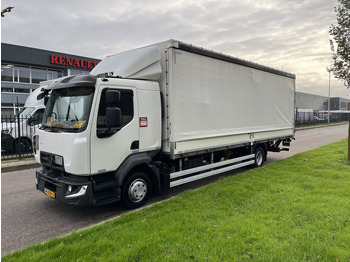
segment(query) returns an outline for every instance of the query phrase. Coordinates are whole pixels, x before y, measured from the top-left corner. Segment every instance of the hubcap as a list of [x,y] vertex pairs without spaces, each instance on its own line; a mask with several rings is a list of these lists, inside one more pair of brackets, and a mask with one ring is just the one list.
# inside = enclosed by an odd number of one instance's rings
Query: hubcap
[[256,163],[259,167],[262,163],[263,161],[263,153],[260,151],[259,150],[256,154]]
[[142,179],[138,179],[132,182],[129,188],[128,194],[129,192],[130,199],[136,202],[138,202],[142,200],[146,195],[147,191],[147,186],[146,182]]

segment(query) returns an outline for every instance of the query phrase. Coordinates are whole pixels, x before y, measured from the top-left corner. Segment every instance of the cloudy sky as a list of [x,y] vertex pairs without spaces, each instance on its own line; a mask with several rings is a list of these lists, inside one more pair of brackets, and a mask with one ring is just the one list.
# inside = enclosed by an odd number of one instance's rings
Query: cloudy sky
[[[337,4],[337,0],[174,0],[170,1],[152,0],[31,0],[1,0],[1,7],[15,6],[14,10],[1,19],[1,42],[15,44],[102,59],[106,56],[150,44],[170,39],[175,39],[292,73],[297,74],[297,91],[328,96],[328,73],[326,69],[332,62],[329,44],[329,26],[336,22],[334,8]],[[348,97],[348,92],[341,81],[331,77],[331,96]]]

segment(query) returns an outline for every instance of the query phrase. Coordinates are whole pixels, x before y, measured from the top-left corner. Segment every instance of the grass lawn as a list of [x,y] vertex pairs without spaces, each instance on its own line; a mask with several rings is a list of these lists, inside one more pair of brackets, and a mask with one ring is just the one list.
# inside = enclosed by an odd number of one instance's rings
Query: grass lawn
[[347,141],[343,140],[275,163],[234,176],[229,177],[202,188],[185,192],[175,198],[156,205],[123,215],[113,220],[80,232],[74,232],[68,236],[51,240],[2,257],[2,261],[220,261],[350,261],[350,166],[346,159]]

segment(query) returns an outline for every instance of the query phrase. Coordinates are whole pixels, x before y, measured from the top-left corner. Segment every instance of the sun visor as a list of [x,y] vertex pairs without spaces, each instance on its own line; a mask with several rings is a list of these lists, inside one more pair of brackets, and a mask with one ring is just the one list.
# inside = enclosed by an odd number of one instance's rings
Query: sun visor
[[158,47],[154,46],[143,48],[130,51],[111,56],[104,59],[92,70],[90,74],[98,76],[102,75],[105,76],[105,75],[122,78],[142,79],[149,80],[157,80],[161,77],[162,71],[160,61],[161,58]]

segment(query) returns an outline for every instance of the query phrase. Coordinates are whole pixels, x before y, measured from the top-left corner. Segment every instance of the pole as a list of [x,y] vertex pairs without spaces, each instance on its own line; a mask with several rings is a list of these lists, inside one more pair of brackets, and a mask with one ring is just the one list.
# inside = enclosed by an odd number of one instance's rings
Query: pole
[[17,98],[17,107],[18,111],[17,115],[18,133],[18,142],[14,141],[14,145],[15,151],[18,150],[19,158],[20,161],[21,159],[21,138],[20,127],[21,129],[20,122],[21,121],[20,118],[19,110],[18,95]]
[[330,85],[331,77],[331,73],[333,70],[331,67],[331,66],[327,67],[326,68],[329,74],[329,85],[328,100],[328,124],[330,124],[330,99],[331,101],[330,96]]
[[329,69],[329,86],[328,101],[328,124],[330,124],[330,80],[331,72]]

